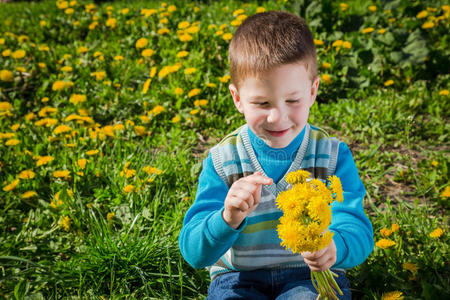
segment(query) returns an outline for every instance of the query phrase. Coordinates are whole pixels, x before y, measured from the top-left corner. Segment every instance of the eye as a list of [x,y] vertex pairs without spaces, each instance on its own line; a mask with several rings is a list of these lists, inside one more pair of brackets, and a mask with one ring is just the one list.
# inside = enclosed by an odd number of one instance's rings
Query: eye
[[254,105],[259,106],[267,106],[268,104],[267,100],[266,102],[253,102]]
[[286,100],[287,103],[297,103],[301,100],[299,99],[295,99],[297,100]]

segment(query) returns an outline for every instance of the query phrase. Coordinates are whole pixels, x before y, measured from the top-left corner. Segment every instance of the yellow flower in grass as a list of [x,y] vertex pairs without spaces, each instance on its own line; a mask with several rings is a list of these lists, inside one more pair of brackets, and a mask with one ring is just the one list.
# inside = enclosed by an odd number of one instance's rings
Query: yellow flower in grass
[[181,118],[181,117],[177,115],[178,116],[173,117],[171,120],[172,123],[176,123],[180,122]]
[[69,100],[69,102],[70,102],[76,105],[77,104],[81,103],[86,101],[86,95],[80,94],[72,94]]
[[115,213],[113,212],[111,212],[107,214],[107,220],[110,221],[115,217]]
[[206,86],[211,88],[215,88],[217,85],[214,83],[206,83]]
[[15,59],[20,59],[24,57],[25,57],[26,53],[26,51],[22,49],[21,49],[14,51],[11,56]]
[[117,25],[117,19],[113,18],[109,18],[106,22],[106,26],[112,29],[114,29]]
[[146,128],[143,126],[137,125],[139,126],[134,126],[134,131],[137,135],[142,136],[146,134],[147,132]]
[[70,178],[70,171],[66,170],[57,170],[53,172],[53,177],[57,178],[61,178],[68,179]]
[[445,89],[446,90],[441,90],[439,93],[439,95],[444,96],[448,96],[449,95],[449,91]]
[[392,80],[386,80],[388,81],[384,82],[384,86],[386,86],[387,87],[392,85],[393,83],[394,85],[394,81]]
[[373,5],[371,5],[370,7],[369,5],[369,10],[372,12],[376,12],[377,11],[377,7]]
[[63,228],[64,228],[64,230],[68,232],[70,229],[70,223],[71,219],[67,216],[63,217],[61,217],[59,221],[59,226]]
[[134,186],[132,185],[126,185],[123,190],[125,193],[129,193],[133,191],[134,190]]
[[20,181],[19,179],[14,179],[16,180],[13,180],[10,184],[6,185],[3,187],[3,191],[8,192],[14,190],[16,188]]
[[162,28],[158,29],[157,33],[160,35],[162,35],[170,33],[170,30],[167,28]]
[[380,234],[384,237],[388,237],[392,234],[392,230],[391,230],[387,228],[383,228],[380,230]]
[[328,84],[331,83],[331,79],[330,75],[326,74],[322,74],[321,77],[322,81],[325,81],[323,82]]
[[35,173],[31,170],[25,170],[23,171],[17,176],[21,179],[27,180],[28,179],[33,179],[35,177]]
[[0,102],[0,111],[7,111],[12,109],[13,107],[9,102],[3,101],[5,102]]
[[27,199],[35,196],[38,194],[34,191],[28,191],[24,193],[21,196],[22,199]]
[[439,238],[444,232],[445,231],[441,228],[438,228],[436,229],[429,234],[430,237],[435,238]]
[[84,47],[85,46],[81,46],[77,49],[77,53],[81,54],[85,53],[89,51],[88,48]]
[[348,4],[344,3],[340,3],[340,7],[341,11],[346,11],[348,7]]
[[259,7],[256,9],[256,13],[261,13],[266,11],[267,10],[263,7]]
[[327,69],[331,67],[331,64],[326,62],[323,62],[322,64],[322,68]]
[[95,71],[97,72],[93,72],[92,71],[91,76],[95,77],[97,81],[103,80],[106,76],[106,72],[104,71]]
[[88,161],[87,159],[83,158],[81,160],[80,158],[77,162],[77,166],[78,165],[80,169],[84,170],[86,165]]
[[450,198],[450,185],[446,187],[442,192],[440,196],[443,199]]
[[69,81],[57,81],[53,83],[52,88],[53,91],[59,91],[70,88],[73,86],[73,82]]
[[188,51],[183,51],[185,50],[178,52],[177,55],[178,58],[186,57],[189,53]]
[[147,93],[151,83],[151,79],[150,78],[146,80],[143,86],[142,93],[145,94]]
[[53,131],[54,134],[59,134],[69,132],[73,129],[71,127],[64,124],[62,125],[60,125],[56,127]]
[[190,98],[198,95],[199,93],[200,95],[201,90],[197,88],[195,88],[191,90],[188,93],[188,97]]
[[3,57],[7,57],[11,55],[12,51],[10,49],[6,49],[2,51],[2,55]]
[[428,22],[430,21],[426,22],[420,27],[423,29],[429,29],[434,27],[434,23],[432,22]]
[[418,271],[418,267],[417,264],[406,262],[405,261],[402,265],[402,267],[403,269],[411,272],[412,273],[416,273]]
[[155,115],[155,116],[163,112],[166,109],[163,106],[159,105],[158,105],[154,107],[150,113],[153,115]]
[[396,232],[399,231],[399,227],[400,228],[398,224],[395,223],[391,225],[391,228],[392,232]]
[[375,243],[376,246],[380,248],[386,249],[390,247],[395,245],[396,243],[394,241],[387,239],[380,239],[379,241]]
[[222,35],[222,39],[226,41],[231,40],[233,36],[231,33],[226,33]]
[[93,156],[99,153],[99,150],[95,149],[96,150],[92,150],[86,151],[86,154],[90,156]]
[[367,34],[373,32],[375,29],[371,27],[369,27],[362,30],[363,35],[364,34]]
[[183,89],[178,87],[174,89],[174,91],[177,96],[178,94],[178,96],[183,94]]
[[203,107],[207,105],[208,104],[208,100],[204,99],[198,99],[200,100],[195,100],[194,103],[195,106],[198,106]]
[[192,67],[190,68],[185,69],[184,73],[187,75],[189,75],[194,73],[198,70],[197,69]]
[[150,49],[144,49],[141,53],[142,56],[145,57],[149,57],[153,55],[154,54],[154,50]]
[[377,33],[380,34],[384,34],[386,31],[386,29],[382,28],[378,30]]
[[404,297],[402,292],[398,291],[393,291],[391,292],[385,293],[383,294],[381,299],[384,300],[402,300]]
[[20,144],[20,141],[17,139],[10,139],[6,141],[5,144],[7,146],[16,146],[16,145]]
[[40,156],[37,158],[36,165],[37,167],[48,164],[49,163],[55,159],[51,156]]
[[183,21],[179,23],[177,27],[179,28],[177,29],[184,29],[189,27],[190,26],[190,22],[187,21]]
[[13,73],[11,71],[7,70],[3,69],[5,70],[0,70],[0,81],[8,82],[12,82],[14,79]]
[[428,16],[428,12],[425,10],[424,10],[420,12],[416,15],[417,20],[418,19],[422,19],[427,17]]
[[218,78],[220,82],[225,83],[227,83],[230,79],[231,78],[230,75],[223,75],[225,76],[221,77]]

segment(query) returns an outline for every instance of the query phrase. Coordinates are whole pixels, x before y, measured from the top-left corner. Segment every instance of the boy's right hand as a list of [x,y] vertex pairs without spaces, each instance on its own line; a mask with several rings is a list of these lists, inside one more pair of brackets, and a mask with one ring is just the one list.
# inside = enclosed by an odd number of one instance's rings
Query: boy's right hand
[[229,190],[224,203],[225,208],[222,215],[225,222],[234,229],[238,228],[247,215],[248,215],[256,208],[260,201],[261,195],[261,189],[262,185],[269,185],[273,183],[272,179],[263,175],[259,172],[256,172],[251,175],[241,178],[233,183]]

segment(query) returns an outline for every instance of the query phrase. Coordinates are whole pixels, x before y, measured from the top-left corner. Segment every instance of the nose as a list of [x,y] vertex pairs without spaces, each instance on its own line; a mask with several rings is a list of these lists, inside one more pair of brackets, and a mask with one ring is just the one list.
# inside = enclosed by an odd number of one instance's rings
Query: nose
[[275,123],[281,120],[282,118],[283,113],[281,109],[277,107],[272,107],[274,108],[271,108],[268,115],[267,120],[268,123]]

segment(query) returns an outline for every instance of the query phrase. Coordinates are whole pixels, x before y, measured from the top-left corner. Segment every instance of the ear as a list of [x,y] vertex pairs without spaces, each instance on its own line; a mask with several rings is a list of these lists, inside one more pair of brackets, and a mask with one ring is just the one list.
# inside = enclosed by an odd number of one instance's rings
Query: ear
[[230,92],[232,96],[235,106],[240,113],[243,113],[243,109],[241,100],[240,99],[239,93],[235,85],[234,84],[230,84],[229,87]]
[[320,81],[320,77],[318,75],[313,81],[311,89],[310,99],[311,99],[310,105],[311,107],[314,103],[317,96]]

